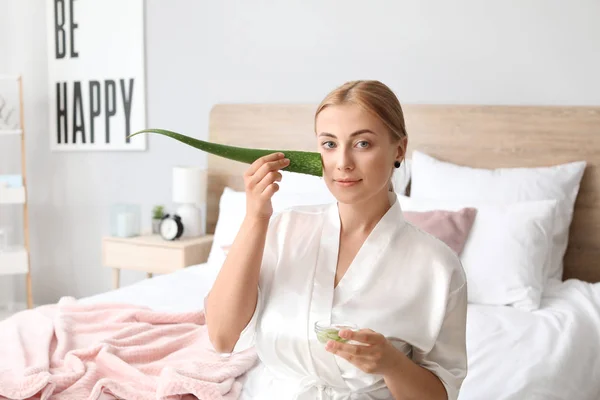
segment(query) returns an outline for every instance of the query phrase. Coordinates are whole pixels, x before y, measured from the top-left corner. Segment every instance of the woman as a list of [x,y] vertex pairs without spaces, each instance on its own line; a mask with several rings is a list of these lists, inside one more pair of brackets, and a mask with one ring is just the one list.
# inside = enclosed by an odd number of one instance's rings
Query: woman
[[[398,168],[405,156],[407,139],[401,105],[388,87],[378,81],[352,81],[332,91],[318,107],[315,118],[316,139],[323,163],[323,179],[337,200],[334,204],[296,207],[273,216],[271,198],[278,188],[282,169],[289,165],[283,154],[272,154],[259,159],[248,168],[244,176],[247,199],[245,219],[206,301],[206,316],[210,340],[218,352],[232,352],[255,346],[261,363],[248,374],[244,392],[254,399],[449,399],[456,399],[467,369],[465,336],[467,301],[466,279],[458,257],[445,244],[404,221],[400,206],[391,187],[393,168]],[[351,322],[360,329],[340,331],[339,335],[350,342],[329,341],[325,346],[318,341],[313,328],[317,320],[331,323]]]

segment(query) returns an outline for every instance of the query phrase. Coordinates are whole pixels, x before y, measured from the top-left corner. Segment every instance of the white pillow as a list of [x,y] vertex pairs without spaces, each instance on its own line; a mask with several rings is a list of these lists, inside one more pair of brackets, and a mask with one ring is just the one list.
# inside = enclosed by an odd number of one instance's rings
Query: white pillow
[[[225,260],[228,248],[233,242],[240,228],[246,213],[246,194],[242,191],[236,191],[229,187],[225,187],[220,199],[219,208],[219,214],[216,225],[212,246],[207,261],[209,265],[219,268]],[[336,201],[335,197],[325,187],[325,191],[317,191],[302,193],[295,193],[288,191],[279,191],[274,194],[272,201],[274,215],[293,206],[306,205],[326,204]]]
[[456,211],[466,207],[473,207],[477,209],[476,217],[460,257],[467,279],[468,301],[475,304],[496,305],[506,305],[529,311],[538,309],[544,285],[544,273],[547,263],[551,261],[551,239],[555,212],[557,201],[553,200],[514,203],[502,205],[471,201],[429,200],[398,196],[403,211],[430,211],[435,210]]
[[208,264],[219,269],[225,259],[226,253],[223,248],[229,242],[229,238],[235,237],[245,215],[246,208],[245,199],[245,192],[238,192],[226,186],[220,198],[219,207],[219,212],[211,248],[207,261]]
[[405,159],[399,168],[395,169],[392,177],[392,181],[394,190],[397,194],[404,195],[406,194],[406,190],[410,181],[411,177],[411,159]]
[[411,174],[411,198],[430,198],[469,201],[481,201],[502,204],[525,201],[556,199],[558,202],[553,234],[552,261],[544,274],[546,279],[562,280],[563,269],[563,258],[569,241],[569,230],[572,219],[574,206],[586,165],[586,161],[581,161],[547,167],[527,168],[509,168],[485,169],[462,166],[438,160],[418,151],[413,151]]

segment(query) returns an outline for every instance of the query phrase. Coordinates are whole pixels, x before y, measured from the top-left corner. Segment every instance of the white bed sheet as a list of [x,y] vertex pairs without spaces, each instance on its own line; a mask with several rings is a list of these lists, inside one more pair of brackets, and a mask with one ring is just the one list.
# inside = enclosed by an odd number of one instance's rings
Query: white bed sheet
[[600,400],[600,285],[571,280],[545,290],[540,309],[532,312],[521,311],[513,308],[469,305],[467,320],[467,338],[469,369],[459,400],[499,399],[506,400],[552,400],[557,399]]
[[204,309],[204,298],[209,291],[219,271],[207,263],[191,266],[173,273],[162,275],[156,275],[152,278],[143,280],[131,285],[122,287],[118,289],[79,299],[79,302],[88,304],[107,303],[125,303],[146,306],[158,311],[184,312]]
[[[557,399],[600,400],[600,285],[571,280],[566,282],[557,283],[545,290],[541,308],[533,312],[522,311],[508,307],[469,305],[467,335],[469,369],[459,400],[550,400]],[[157,276],[126,287],[81,299],[83,303],[111,302],[144,305],[163,311],[184,311],[197,310],[203,308],[203,300],[219,271],[203,263],[168,275]]]

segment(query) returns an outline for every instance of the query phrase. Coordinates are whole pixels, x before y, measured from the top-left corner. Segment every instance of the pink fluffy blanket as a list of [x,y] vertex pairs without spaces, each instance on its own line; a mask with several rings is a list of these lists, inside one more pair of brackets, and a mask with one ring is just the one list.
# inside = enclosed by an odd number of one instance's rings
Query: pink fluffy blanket
[[115,397],[130,400],[167,400],[197,398],[202,399],[238,399],[242,385],[238,378],[252,367],[256,360],[256,352],[252,349],[225,357],[215,352],[208,338],[203,311],[184,313],[157,312],[144,307],[122,304],[81,305],[74,298],[64,297],[56,304],[43,306],[18,313],[0,323],[0,398],[53,400],[98,399],[109,394]]

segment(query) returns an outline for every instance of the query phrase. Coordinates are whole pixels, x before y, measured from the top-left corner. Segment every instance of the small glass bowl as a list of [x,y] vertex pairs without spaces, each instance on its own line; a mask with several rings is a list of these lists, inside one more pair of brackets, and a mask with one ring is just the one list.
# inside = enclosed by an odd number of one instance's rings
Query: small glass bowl
[[317,321],[314,327],[317,338],[320,343],[326,344],[328,340],[332,340],[344,343],[348,342],[348,339],[346,339],[339,337],[339,331],[345,329],[349,329],[354,331],[358,330],[358,326],[354,324],[346,322],[338,323],[333,324],[328,321]]

